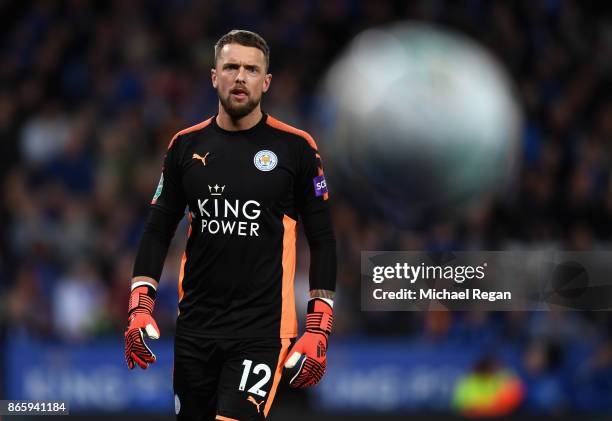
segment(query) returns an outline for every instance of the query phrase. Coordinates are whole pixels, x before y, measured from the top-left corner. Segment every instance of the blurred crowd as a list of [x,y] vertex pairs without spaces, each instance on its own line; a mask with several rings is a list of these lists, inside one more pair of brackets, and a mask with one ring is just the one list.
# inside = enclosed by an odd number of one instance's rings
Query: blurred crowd
[[[159,177],[163,155],[172,134],[215,113],[218,102],[209,78],[215,40],[230,29],[243,28],[260,32],[271,46],[272,90],[264,97],[264,112],[318,135],[317,84],[331,61],[353,35],[368,27],[403,18],[428,21],[458,29],[484,44],[506,66],[516,85],[526,118],[522,139],[522,164],[514,195],[488,202],[460,221],[438,221],[413,230],[398,230],[381,219],[367,217],[339,195],[332,196],[339,257],[336,335],[389,335],[426,341],[478,344],[489,350],[507,346],[521,347],[528,400],[543,411],[558,412],[570,407],[612,409],[612,317],[607,313],[368,313],[360,311],[360,250],[444,250],[554,247],[569,250],[606,249],[612,236],[612,185],[610,181],[612,161],[612,27],[608,5],[593,1],[547,0],[516,2],[476,0],[445,1],[303,0],[287,2],[118,0],[106,2],[42,1],[0,3],[1,14],[12,18],[4,23],[0,59],[0,181],[3,199],[0,203],[0,320],[13,335],[80,341],[106,335],[120,336],[125,324],[132,265],[147,210]],[[187,230],[184,220],[178,229],[165,265],[156,312],[162,332],[171,333],[176,315],[176,282]],[[302,313],[307,292],[308,247],[300,237],[297,291]],[[570,399],[571,386],[578,384],[585,393]],[[318,141],[325,155],[325,138]]]

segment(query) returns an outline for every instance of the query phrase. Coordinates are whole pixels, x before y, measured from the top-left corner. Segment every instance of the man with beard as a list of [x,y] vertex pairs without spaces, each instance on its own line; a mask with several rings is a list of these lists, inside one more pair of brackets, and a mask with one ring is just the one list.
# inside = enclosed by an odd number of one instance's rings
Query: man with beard
[[[178,281],[179,305],[175,343],[174,377],[175,407],[178,420],[249,420],[266,419],[283,372],[292,387],[307,387],[316,384],[325,373],[327,341],[331,330],[336,271],[336,250],[329,209],[328,192],[316,143],[308,133],[285,124],[262,112],[261,99],[270,86],[272,76],[268,72],[269,50],[265,41],[256,33],[235,29],[219,39],[215,47],[215,68],[211,70],[212,84],[219,96],[218,114],[175,135],[168,147],[161,175],[135,261],[129,308],[129,320],[125,335],[125,355],[128,366],[145,368],[156,359],[144,340],[159,338],[159,331],[152,316],[157,285],[169,245],[179,222],[188,206],[189,232]],[[300,218],[310,247],[310,296],[305,332],[296,343],[297,330],[294,291],[296,224]]]

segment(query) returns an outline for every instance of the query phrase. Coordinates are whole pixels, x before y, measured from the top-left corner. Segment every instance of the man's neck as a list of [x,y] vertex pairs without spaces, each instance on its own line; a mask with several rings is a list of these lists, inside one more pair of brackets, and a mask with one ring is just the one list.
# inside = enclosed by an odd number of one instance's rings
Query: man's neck
[[220,104],[219,107],[219,112],[216,118],[217,125],[223,129],[229,131],[234,131],[247,130],[255,126],[262,118],[262,112],[259,106],[255,108],[252,112],[245,116],[238,119],[233,119]]

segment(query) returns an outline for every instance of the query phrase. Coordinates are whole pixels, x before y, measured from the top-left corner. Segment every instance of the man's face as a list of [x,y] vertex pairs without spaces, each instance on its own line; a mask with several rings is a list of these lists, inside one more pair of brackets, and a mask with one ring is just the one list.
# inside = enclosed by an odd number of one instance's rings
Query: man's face
[[215,69],[211,71],[212,84],[217,91],[221,104],[227,113],[233,118],[238,119],[247,115],[259,105],[263,94],[268,90],[272,76],[266,73],[266,66],[264,53],[257,48],[244,46],[237,44],[226,44],[220,51]]

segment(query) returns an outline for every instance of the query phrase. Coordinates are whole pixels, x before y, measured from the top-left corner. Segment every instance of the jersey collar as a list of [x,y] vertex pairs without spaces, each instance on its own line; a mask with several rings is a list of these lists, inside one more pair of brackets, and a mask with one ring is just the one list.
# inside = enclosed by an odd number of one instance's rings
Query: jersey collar
[[260,120],[257,124],[250,128],[245,130],[231,131],[226,130],[217,125],[216,118],[219,114],[215,114],[212,119],[211,126],[216,130],[221,133],[232,136],[239,135],[243,135],[252,133],[256,131],[261,127],[265,125],[268,117],[267,113],[262,112],[262,116]]

